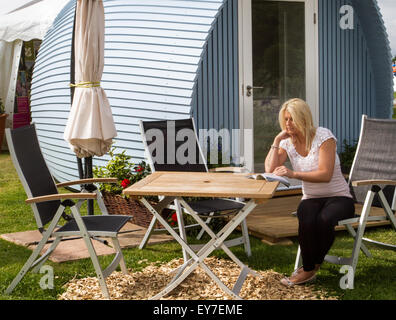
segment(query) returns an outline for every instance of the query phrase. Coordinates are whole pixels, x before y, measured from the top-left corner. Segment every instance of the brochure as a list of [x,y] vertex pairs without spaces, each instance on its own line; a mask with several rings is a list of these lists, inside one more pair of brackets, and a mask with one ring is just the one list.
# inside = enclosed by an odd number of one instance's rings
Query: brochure
[[274,181],[278,181],[285,185],[287,187],[291,186],[289,180],[285,177],[280,176],[270,173],[263,173],[261,174],[256,174],[247,176],[247,178],[252,179],[261,180],[265,180],[270,182]]

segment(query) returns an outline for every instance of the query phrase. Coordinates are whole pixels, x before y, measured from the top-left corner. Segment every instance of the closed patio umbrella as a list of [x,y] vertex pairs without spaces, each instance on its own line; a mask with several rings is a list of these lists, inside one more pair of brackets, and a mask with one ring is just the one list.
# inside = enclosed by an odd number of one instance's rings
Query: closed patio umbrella
[[113,138],[117,135],[109,102],[103,89],[100,85],[104,64],[104,10],[102,0],[77,0],[76,6],[74,40],[75,78],[75,83],[70,85],[75,88],[70,113],[67,122],[64,134],[64,138],[69,144],[71,148],[79,158],[97,156],[101,156],[108,152],[111,146]]
[[[104,10],[102,0],[77,0],[74,21],[72,48],[71,71],[70,75],[71,81],[71,91],[72,105],[64,134],[64,138],[76,154],[80,179],[87,178],[92,178],[92,156],[101,156],[108,152],[111,146],[113,138],[117,135],[108,99],[100,85],[104,64]],[[88,199],[88,213],[93,215],[93,201]],[[93,188],[92,184],[84,187]],[[84,169],[82,162],[84,157]]]

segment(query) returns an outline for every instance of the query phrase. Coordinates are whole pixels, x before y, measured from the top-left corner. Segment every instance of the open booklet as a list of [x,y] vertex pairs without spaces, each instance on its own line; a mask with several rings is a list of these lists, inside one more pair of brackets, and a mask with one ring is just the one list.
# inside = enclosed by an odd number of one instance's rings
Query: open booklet
[[273,181],[278,181],[285,185],[287,187],[291,186],[289,180],[285,177],[276,175],[271,173],[263,173],[261,174],[256,174],[247,176],[247,178],[252,179],[261,180],[265,180],[270,182]]

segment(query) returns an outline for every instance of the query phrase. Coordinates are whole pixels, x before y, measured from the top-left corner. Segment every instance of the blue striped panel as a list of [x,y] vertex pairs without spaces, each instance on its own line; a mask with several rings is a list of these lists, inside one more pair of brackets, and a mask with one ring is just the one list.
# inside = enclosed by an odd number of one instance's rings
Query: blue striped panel
[[375,87],[377,108],[376,109],[376,116],[379,118],[391,118],[392,114],[393,94],[393,75],[390,67],[392,56],[386,28],[383,21],[381,12],[376,0],[358,1],[360,0],[352,0],[353,5],[358,16],[365,36],[369,52],[369,62],[372,66],[373,73],[371,75],[374,81]]
[[369,60],[369,53],[365,37],[358,17],[355,12],[354,30],[344,30],[340,28],[339,23],[341,16],[339,12],[342,5],[353,4],[348,0],[319,0],[319,73],[320,81],[319,90],[320,102],[319,125],[329,128],[338,139],[339,152],[344,139],[350,144],[356,142],[359,136],[361,114],[365,113],[370,116],[376,116],[376,111],[374,83],[372,77],[372,67]]
[[[319,98],[320,107],[319,124],[332,130],[338,139],[338,148],[340,152],[344,138],[350,145],[358,141],[362,114],[366,114],[370,117],[387,118],[391,116],[390,109],[391,103],[389,91],[392,81],[389,76],[389,71],[382,66],[387,64],[386,35],[383,30],[383,22],[379,18],[378,7],[374,7],[375,0],[360,1],[350,0],[319,0]],[[339,12],[342,5],[351,5],[354,9],[354,30],[342,30],[339,25],[341,16]]]
[[227,0],[224,6],[220,12],[214,25],[207,44],[200,67],[197,84],[195,90],[197,97],[193,102],[192,113],[199,129],[214,129],[219,130],[223,128],[232,129],[239,128],[238,66],[238,0]]

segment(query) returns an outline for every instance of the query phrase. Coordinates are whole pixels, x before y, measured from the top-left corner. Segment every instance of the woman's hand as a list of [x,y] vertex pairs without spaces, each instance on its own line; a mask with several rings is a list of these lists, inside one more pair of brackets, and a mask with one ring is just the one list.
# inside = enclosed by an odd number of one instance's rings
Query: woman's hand
[[277,167],[281,165],[286,161],[287,155],[286,151],[282,148],[279,147],[281,141],[290,137],[288,133],[284,130],[279,133],[274,139],[273,145],[271,147],[268,153],[264,163],[265,167],[265,172],[273,172],[273,170]]
[[279,144],[280,142],[281,141],[290,137],[290,135],[286,132],[288,131],[284,130],[282,131],[275,137],[274,142],[275,143]]
[[329,139],[323,142],[319,150],[319,158],[318,169],[314,171],[304,172],[296,172],[289,169],[284,166],[277,166],[272,172],[279,176],[285,176],[289,178],[296,179],[309,182],[320,183],[326,183],[330,182],[333,175],[335,162],[336,148],[336,141],[333,139]]
[[276,169],[272,172],[276,175],[281,176],[285,176],[289,178],[295,178],[295,172],[291,170],[284,166],[279,166],[281,167],[274,168]]

